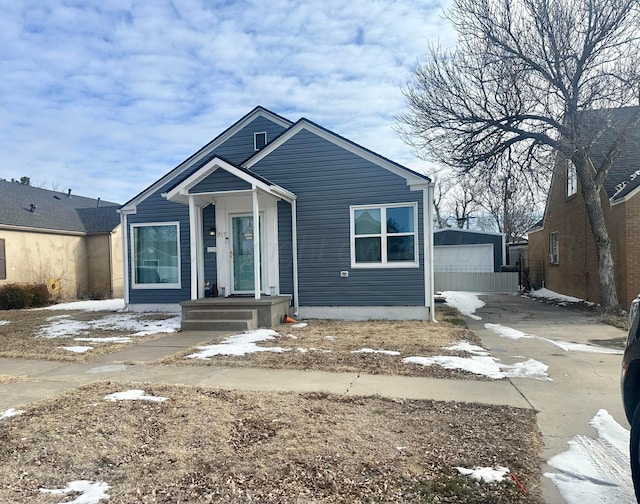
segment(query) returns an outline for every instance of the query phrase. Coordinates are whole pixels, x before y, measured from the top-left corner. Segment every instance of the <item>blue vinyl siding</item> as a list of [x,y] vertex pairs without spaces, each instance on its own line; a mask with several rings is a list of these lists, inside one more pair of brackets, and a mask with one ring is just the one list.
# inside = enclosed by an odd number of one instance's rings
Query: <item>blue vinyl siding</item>
[[257,117],[256,119],[236,133],[233,137],[229,139],[222,145],[216,149],[216,154],[232,163],[239,165],[244,161],[255,154],[254,145],[254,133],[259,132],[267,132],[267,142],[270,142],[286,129],[263,117]]
[[251,190],[251,184],[222,169],[217,169],[207,177],[190,190],[190,194],[224,191],[245,190]]
[[278,239],[279,261],[279,271],[280,293],[293,295],[293,266],[292,243],[292,235],[291,204],[280,200],[277,207],[278,215]]
[[[421,306],[425,305],[424,276],[422,191],[411,191],[406,184],[406,180],[306,130],[302,130],[251,168],[255,172],[295,193],[298,197],[297,202],[299,293],[301,306],[390,306],[394,305]],[[350,240],[350,205],[370,205],[406,202],[418,202],[419,268],[392,268],[351,269]],[[290,247],[286,248],[284,241],[291,231],[283,228],[288,216],[281,217],[280,244],[280,255],[290,258]],[[281,256],[281,293],[288,284],[289,268],[284,268]],[[340,278],[340,271],[349,271],[349,278]]]
[[207,252],[207,247],[216,247],[216,237],[209,234],[209,229],[216,226],[215,221],[215,205],[209,205],[203,209],[203,225],[204,249],[205,281],[209,281],[212,286],[217,284],[217,275],[216,252]]
[[[209,161],[217,156],[237,165],[255,153],[253,136],[254,132],[266,131],[268,142],[283,132],[284,128],[263,117],[257,118],[200,160],[168,181],[154,193],[138,204],[135,213],[127,216],[129,248],[127,252],[129,261],[129,269],[126,273],[131,286],[131,243],[130,224],[154,222],[171,222],[178,221],[180,225],[180,256],[182,289],[129,289],[131,304],[175,304],[190,299],[190,285],[191,273],[189,244],[190,240],[189,214],[187,205],[169,202],[160,195],[169,190],[198,170]],[[214,246],[216,240],[208,235],[208,229],[212,226],[207,217],[209,212],[216,212],[208,207],[203,214],[203,227],[205,251],[205,277],[208,282],[217,281],[215,259],[216,253],[206,253],[206,246]],[[217,190],[225,183],[225,189],[246,189],[250,185],[220,169],[212,174],[212,180],[220,183]],[[200,191],[204,191],[209,179],[196,186]]]

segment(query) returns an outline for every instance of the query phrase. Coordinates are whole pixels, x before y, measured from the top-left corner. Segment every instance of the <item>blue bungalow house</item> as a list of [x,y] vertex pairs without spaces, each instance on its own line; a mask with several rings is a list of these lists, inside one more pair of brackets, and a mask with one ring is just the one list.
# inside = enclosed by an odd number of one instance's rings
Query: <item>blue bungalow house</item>
[[[125,302],[130,310],[165,310],[199,306],[236,306],[284,303],[286,313],[302,318],[367,319],[431,319],[433,303],[431,188],[430,179],[358,145],[304,118],[294,123],[259,106],[120,208],[125,252]],[[253,325],[270,326],[274,318],[261,320]]]

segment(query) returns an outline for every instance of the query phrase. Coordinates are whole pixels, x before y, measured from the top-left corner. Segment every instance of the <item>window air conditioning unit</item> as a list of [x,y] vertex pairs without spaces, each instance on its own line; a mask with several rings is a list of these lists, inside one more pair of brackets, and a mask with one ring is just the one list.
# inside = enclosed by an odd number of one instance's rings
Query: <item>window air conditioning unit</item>
[[553,264],[557,264],[558,262],[558,254],[549,254],[549,262]]

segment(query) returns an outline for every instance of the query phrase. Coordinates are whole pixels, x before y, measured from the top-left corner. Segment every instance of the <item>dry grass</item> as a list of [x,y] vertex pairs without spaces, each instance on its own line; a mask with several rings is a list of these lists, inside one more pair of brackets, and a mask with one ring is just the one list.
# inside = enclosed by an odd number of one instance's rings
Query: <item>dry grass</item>
[[[480,376],[460,370],[448,370],[438,366],[427,366],[403,363],[401,359],[411,356],[426,356],[446,354],[464,355],[458,352],[442,349],[463,339],[479,345],[481,340],[474,333],[466,328],[457,311],[444,305],[438,311],[438,323],[415,321],[378,321],[354,322],[319,320],[310,320],[306,327],[298,329],[284,323],[273,328],[281,337],[259,343],[263,347],[283,347],[287,352],[257,352],[239,356],[214,356],[210,360],[194,359],[185,359],[185,356],[197,352],[194,347],[161,361],[166,364],[227,366],[236,367],[257,367],[332,371],[337,372],[361,372],[376,374],[420,376],[442,378],[484,379]],[[364,348],[399,352],[399,355],[356,352]],[[220,343],[223,338],[217,337],[202,346]]]
[[[40,337],[43,328],[51,324],[50,318],[65,316],[64,321],[73,321],[88,322],[114,316],[114,312],[106,312],[96,311],[90,312],[75,310],[1,310],[0,319],[9,323],[0,325],[0,357],[13,358],[40,359],[68,361],[85,361],[97,356],[114,352],[132,345],[157,338],[163,334],[140,337],[136,336],[131,343],[90,343],[73,340],[80,335],[69,335],[68,337],[50,338]],[[133,335],[134,331],[92,328],[90,334],[84,335],[99,338]],[[92,346],[93,350],[83,354],[76,353],[60,348],[64,346]],[[159,313],[150,313],[140,317],[142,321],[162,320],[173,316]]]
[[[64,488],[69,481],[82,479],[104,481],[111,486],[109,503],[204,503],[285,502],[289,503],[382,502],[463,503],[542,503],[538,486],[540,475],[538,454],[541,447],[533,410],[469,404],[348,397],[323,394],[288,394],[240,392],[160,385],[102,382],[88,385],[26,409],[25,414],[0,421],[0,502],[59,503],[62,497],[39,493],[39,488]],[[511,479],[495,484],[476,483],[458,475],[455,466],[475,467],[503,465],[511,469],[527,490],[524,494]],[[167,402],[105,402],[104,395],[133,388],[142,388],[152,395],[168,397]]]
[[0,385],[14,383],[28,380],[29,379],[25,377],[8,375],[0,374]]

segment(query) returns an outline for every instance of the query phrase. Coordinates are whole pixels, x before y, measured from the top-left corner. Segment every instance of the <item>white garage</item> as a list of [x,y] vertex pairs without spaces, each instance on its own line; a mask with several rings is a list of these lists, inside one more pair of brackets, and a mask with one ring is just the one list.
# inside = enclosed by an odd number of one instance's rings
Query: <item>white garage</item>
[[434,272],[494,272],[494,246],[490,243],[483,244],[474,244],[444,245],[434,246]]

